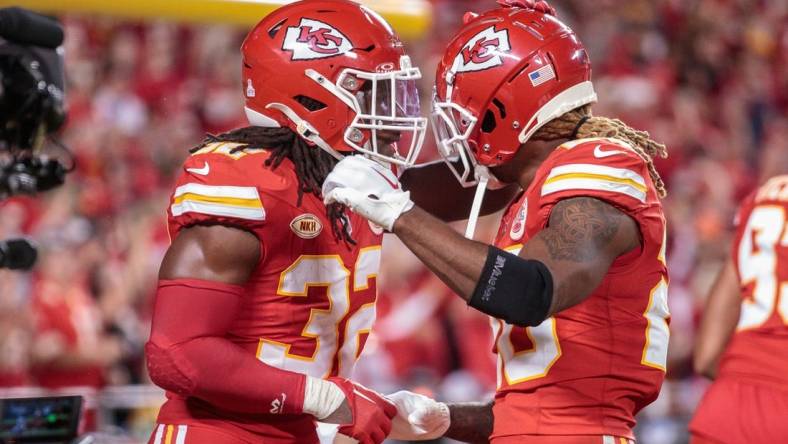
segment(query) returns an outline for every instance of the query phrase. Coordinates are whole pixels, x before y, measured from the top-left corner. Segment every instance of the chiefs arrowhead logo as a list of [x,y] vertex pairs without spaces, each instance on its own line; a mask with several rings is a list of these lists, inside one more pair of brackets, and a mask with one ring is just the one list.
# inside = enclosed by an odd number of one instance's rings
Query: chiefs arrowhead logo
[[349,39],[331,25],[312,19],[302,18],[298,26],[288,27],[282,49],[292,52],[291,60],[308,60],[331,57],[347,53],[354,47]]
[[509,52],[511,48],[507,29],[496,31],[494,25],[473,36],[463,47],[455,58],[453,63],[452,70],[457,73],[464,72],[480,71],[492,68],[503,64],[502,54]]
[[482,64],[495,56],[494,51],[500,44],[500,39],[496,38],[491,40],[477,40],[472,48],[466,47],[462,49],[460,54],[462,55],[464,64],[467,65],[472,62],[476,64]]

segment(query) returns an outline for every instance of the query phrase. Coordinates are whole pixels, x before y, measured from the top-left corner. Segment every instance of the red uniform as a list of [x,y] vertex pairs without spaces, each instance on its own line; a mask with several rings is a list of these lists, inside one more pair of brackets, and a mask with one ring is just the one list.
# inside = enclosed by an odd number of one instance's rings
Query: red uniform
[[547,225],[552,208],[561,200],[583,196],[599,199],[617,208],[638,222],[643,246],[616,259],[601,283],[585,301],[546,320],[537,327],[520,328],[493,319],[498,357],[498,389],[495,400],[493,442],[526,442],[527,435],[584,435],[593,438],[582,442],[617,442],[633,438],[634,415],[657,397],[664,376],[668,341],[667,272],[665,264],[665,221],[659,200],[644,160],[627,145],[619,140],[595,138],[569,142],[556,149],[543,163],[530,186],[510,207],[504,215],[496,240],[496,246],[514,253]]
[[788,175],[772,178],[743,202],[736,217],[737,230],[732,252],[740,282],[742,301],[737,329],[721,359],[717,379],[705,395],[690,426],[692,433],[726,443],[785,442],[788,438],[788,323],[788,234],[786,220],[788,213]]
[[[298,182],[292,162],[285,160],[275,170],[262,166],[270,154],[264,150],[231,151],[237,144],[215,143],[202,148],[187,160],[171,200],[168,216],[170,234],[174,238],[181,229],[197,224],[217,224],[242,228],[254,234],[260,241],[261,259],[245,287],[242,316],[238,317],[226,338],[271,366],[316,377],[349,376],[375,319],[376,277],[380,259],[381,231],[348,211],[355,246],[335,240],[322,201],[311,194],[304,194],[301,206],[297,205]],[[219,436],[228,436],[229,442],[308,443],[317,441],[313,417],[308,415],[264,415],[240,414],[222,410],[196,398],[187,398],[168,392],[168,399],[159,413],[158,422],[173,427],[158,427],[151,440],[157,444],[166,442],[170,433],[172,442],[181,442],[180,432],[187,436],[190,429],[213,437],[204,442],[219,442]],[[204,364],[222,366],[221,361]]]

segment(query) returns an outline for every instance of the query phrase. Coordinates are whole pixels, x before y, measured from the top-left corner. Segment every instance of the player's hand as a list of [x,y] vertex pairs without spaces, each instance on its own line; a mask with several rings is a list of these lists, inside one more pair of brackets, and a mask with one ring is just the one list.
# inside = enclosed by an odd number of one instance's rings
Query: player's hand
[[[401,188],[397,177],[391,169],[362,155],[348,155],[338,163],[324,181],[322,188],[322,192],[324,196],[335,188],[340,187],[366,191],[370,194],[381,196],[394,187]],[[364,174],[365,171],[372,174]]]
[[375,392],[344,378],[334,377],[327,380],[337,385],[344,392],[346,399],[335,412],[325,418],[321,419],[322,422],[340,424],[339,433],[355,438],[362,444],[379,444],[385,439],[391,430],[393,417],[397,414],[397,408],[394,404]]
[[430,440],[443,436],[450,426],[450,414],[448,406],[442,402],[438,402],[428,397],[408,391],[400,391],[386,396],[397,406],[397,415],[393,421],[391,434],[388,436],[393,439],[407,441]]
[[376,224],[390,231],[399,216],[413,207],[409,192],[403,191],[395,174],[389,169],[372,160],[359,155],[355,155],[346,157],[338,163],[324,181],[322,191],[325,204],[337,202],[346,206],[356,213]]

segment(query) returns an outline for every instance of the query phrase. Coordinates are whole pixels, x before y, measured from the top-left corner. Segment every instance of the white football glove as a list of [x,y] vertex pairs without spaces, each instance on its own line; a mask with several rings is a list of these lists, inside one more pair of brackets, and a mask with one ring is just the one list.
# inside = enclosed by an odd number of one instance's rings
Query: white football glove
[[359,155],[354,155],[346,157],[338,163],[324,181],[322,189],[325,204],[337,202],[348,207],[354,212],[391,232],[394,223],[399,216],[413,207],[409,192],[403,191],[397,178],[393,171],[374,161]]
[[319,444],[358,444],[359,441],[351,437],[345,435],[338,432],[339,424],[331,424],[320,422],[316,422],[316,431]]
[[450,414],[448,406],[444,403],[436,401],[428,397],[408,391],[400,391],[385,397],[396,404],[398,411],[392,422],[392,430],[388,438],[406,441],[430,440],[439,438],[445,434],[450,425]]

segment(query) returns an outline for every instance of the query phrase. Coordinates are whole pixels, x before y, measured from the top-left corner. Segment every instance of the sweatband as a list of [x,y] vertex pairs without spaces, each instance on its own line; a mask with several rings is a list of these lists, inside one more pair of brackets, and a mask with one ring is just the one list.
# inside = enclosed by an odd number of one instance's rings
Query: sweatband
[[493,246],[489,246],[487,258],[481,276],[469,301],[469,305],[484,313],[512,324],[523,327],[539,325],[547,318],[553,297],[553,280],[549,270],[541,261],[524,259]]
[[303,405],[303,412],[314,416],[318,419],[323,419],[335,412],[346,398],[344,392],[335,384],[329,381],[307,376],[305,390]]

